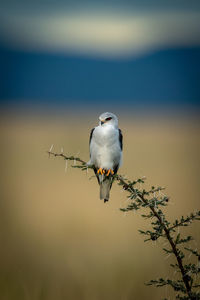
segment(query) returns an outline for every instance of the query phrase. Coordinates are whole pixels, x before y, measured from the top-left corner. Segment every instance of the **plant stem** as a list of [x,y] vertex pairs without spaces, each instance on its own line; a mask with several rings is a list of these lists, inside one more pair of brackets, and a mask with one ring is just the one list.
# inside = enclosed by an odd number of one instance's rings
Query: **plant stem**
[[[149,207],[154,215],[159,221],[164,231],[165,231],[166,237],[170,244],[174,254],[178,263],[179,268],[181,272],[183,281],[187,291],[188,296],[190,297],[191,287],[189,282],[189,278],[186,277],[186,273],[184,269],[182,259],[179,254],[175,243],[174,242],[172,237],[171,237],[169,229],[167,228],[159,214],[157,213],[154,207],[150,206]],[[127,188],[131,190],[131,192],[134,192],[134,189],[128,185],[126,181],[119,175],[117,175],[116,179],[122,183],[126,190],[126,188]],[[148,200],[143,197],[145,196],[141,195],[138,195],[143,202],[143,203],[148,204]]]
[[84,167],[84,165],[87,166],[87,163],[78,157],[70,156],[69,157],[65,155],[62,153],[56,153],[51,151],[47,151],[48,154],[56,157],[61,157],[66,160],[74,160],[80,162]]
[[[188,221],[183,221],[171,227],[169,227],[163,222],[162,218],[158,212],[156,210],[154,206],[150,205],[149,204],[149,200],[144,197],[144,193],[139,193],[138,196],[143,203],[149,207],[152,212],[154,217],[156,217],[158,221],[165,233],[165,235],[167,239],[176,258],[182,277],[183,282],[188,295],[189,299],[193,299],[195,298],[191,296],[191,289],[190,278],[187,274],[186,270],[184,269],[182,257],[180,255],[180,250],[176,247],[176,243],[170,233],[171,230],[176,227],[182,224],[182,223],[186,223]],[[85,168],[85,167],[94,169],[94,167],[92,166],[88,166],[87,163],[78,157],[71,156],[67,156],[62,153],[56,153],[49,150],[47,153],[56,157],[61,157],[66,160],[68,160],[77,161],[81,163],[81,167]],[[129,184],[121,175],[116,174],[114,177],[119,183],[123,185],[124,189],[131,193],[135,193],[135,191],[134,187]]]

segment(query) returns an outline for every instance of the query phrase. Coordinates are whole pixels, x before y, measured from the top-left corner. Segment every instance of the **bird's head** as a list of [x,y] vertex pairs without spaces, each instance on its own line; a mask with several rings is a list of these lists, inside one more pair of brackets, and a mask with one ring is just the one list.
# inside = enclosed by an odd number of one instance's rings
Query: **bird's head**
[[107,112],[104,113],[99,116],[99,125],[103,126],[110,125],[111,125],[117,128],[118,126],[118,120],[116,116],[113,113]]

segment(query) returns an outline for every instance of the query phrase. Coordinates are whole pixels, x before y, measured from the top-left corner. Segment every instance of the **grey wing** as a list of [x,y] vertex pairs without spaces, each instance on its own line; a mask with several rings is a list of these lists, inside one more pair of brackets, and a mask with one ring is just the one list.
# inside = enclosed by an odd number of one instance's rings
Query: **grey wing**
[[[90,133],[89,143],[89,147],[90,146],[93,134],[95,128],[93,128]],[[94,172],[97,178],[98,182],[99,183],[100,183],[99,178],[99,176],[97,176],[97,170],[94,166]],[[90,159],[91,157],[91,151],[90,153]]]
[[123,150],[123,137],[121,129],[119,129],[119,140],[121,151]]
[[[93,134],[95,128],[93,128],[90,133],[89,144],[90,147],[91,141]],[[91,154],[90,152],[90,156],[91,158]]]
[[[123,137],[121,129],[118,129],[119,133],[119,141],[121,152],[123,149]],[[119,164],[117,164],[114,168],[114,174],[116,174],[119,168]]]

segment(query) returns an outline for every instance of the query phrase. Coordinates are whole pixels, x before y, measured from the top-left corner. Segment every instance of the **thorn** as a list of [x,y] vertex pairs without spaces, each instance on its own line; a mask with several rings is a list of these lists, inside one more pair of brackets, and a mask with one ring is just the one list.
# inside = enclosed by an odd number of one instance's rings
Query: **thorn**
[[68,163],[67,159],[66,161],[65,166],[65,173],[67,171]]
[[77,158],[80,153],[80,150],[76,153],[76,156]]
[[49,150],[49,152],[51,152],[53,148],[54,145],[52,144]]
[[164,248],[168,243],[168,241],[164,243],[163,244]]
[[165,258],[166,261],[171,255],[172,254],[168,254]]
[[61,153],[63,153],[63,147],[61,147]]

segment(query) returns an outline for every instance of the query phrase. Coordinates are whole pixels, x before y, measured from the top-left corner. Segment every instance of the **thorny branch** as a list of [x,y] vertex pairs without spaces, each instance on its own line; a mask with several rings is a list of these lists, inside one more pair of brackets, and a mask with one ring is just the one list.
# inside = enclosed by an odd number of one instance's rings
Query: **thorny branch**
[[[184,264],[184,260],[185,256],[183,252],[179,247],[180,244],[186,243],[193,239],[191,236],[181,239],[179,232],[176,237],[175,234],[177,228],[181,226],[188,226],[193,220],[200,220],[200,211],[191,214],[185,218],[183,216],[180,220],[176,220],[172,225],[166,218],[163,212],[160,208],[160,206],[167,206],[169,198],[165,196],[156,196],[154,195],[164,189],[161,187],[157,188],[153,187],[148,191],[136,188],[138,183],[144,183],[144,177],[131,182],[121,175],[115,174],[113,179],[117,181],[119,185],[122,185],[124,190],[126,190],[129,194],[128,198],[130,199],[131,203],[125,208],[120,209],[123,211],[137,210],[141,208],[150,208],[150,213],[146,215],[142,215],[142,217],[157,220],[151,222],[153,231],[146,231],[139,230],[140,233],[148,237],[145,241],[151,240],[154,241],[161,237],[167,239],[171,249],[162,249],[169,254],[174,254],[177,264],[171,266],[175,268],[178,268],[181,274],[181,280],[176,281],[160,279],[158,280],[152,280],[146,285],[154,285],[158,287],[166,285],[170,285],[174,290],[183,293],[181,294],[177,294],[175,298],[185,300],[187,299],[194,300],[200,299],[200,292],[193,289],[200,286],[199,284],[194,284],[194,280],[191,274],[196,274],[200,273],[200,254],[195,250],[184,247],[184,249],[190,252],[197,257],[198,261],[197,266],[193,264]],[[60,157],[68,161],[76,161],[80,163],[80,165],[72,165],[72,167],[82,169],[80,170],[85,170],[89,168],[93,169],[93,166],[88,166],[86,162],[78,157],[72,156],[67,156],[62,153],[58,153],[52,152],[52,148],[47,152],[49,156]]]

